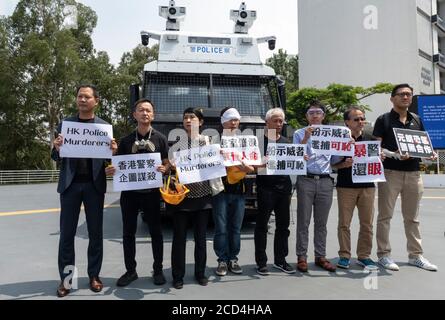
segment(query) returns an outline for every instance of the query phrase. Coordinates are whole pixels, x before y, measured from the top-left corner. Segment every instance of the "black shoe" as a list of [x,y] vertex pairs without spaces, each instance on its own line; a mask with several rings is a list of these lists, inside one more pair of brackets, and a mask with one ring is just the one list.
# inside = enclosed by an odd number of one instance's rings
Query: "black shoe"
[[173,285],[174,288],[177,289],[182,289],[183,287],[183,281],[182,279],[180,280],[174,280]]
[[296,273],[296,270],[289,264],[285,261],[283,262],[285,263],[274,263],[273,267],[280,270],[285,273],[290,274]]
[[65,288],[63,281],[62,281],[57,289],[57,296],[61,298],[62,297],[64,297],[70,293],[70,289]]
[[162,271],[154,273],[153,274],[153,283],[156,285],[162,285],[166,283],[166,280],[164,276]]
[[256,269],[256,272],[260,275],[265,276],[269,275],[269,271],[266,265],[264,266],[260,266],[262,267],[258,266]]
[[203,286],[207,286],[208,284],[208,278],[204,276],[200,277],[197,277],[196,279],[199,285]]
[[126,273],[119,278],[116,284],[116,285],[120,287],[124,287],[128,285],[132,282],[138,279],[138,275],[137,275],[136,271],[127,271]]

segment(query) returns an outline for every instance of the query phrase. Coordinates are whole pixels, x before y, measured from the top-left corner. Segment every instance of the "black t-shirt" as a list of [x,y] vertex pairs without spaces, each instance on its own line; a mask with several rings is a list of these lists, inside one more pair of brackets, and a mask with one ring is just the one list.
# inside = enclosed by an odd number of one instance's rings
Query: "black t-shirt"
[[[79,158],[77,159],[76,160],[76,171],[75,175],[73,179],[73,182],[83,182],[81,183],[89,182],[93,181],[92,166],[92,159],[90,158]],[[82,119],[78,118],[78,122],[83,123],[94,123],[94,119]]]
[[[143,136],[135,130],[131,133],[120,140],[118,147],[117,155],[124,155],[133,154],[132,149],[133,145],[136,140],[136,134],[139,141],[143,139],[147,141],[149,136],[150,136],[149,140],[153,143],[155,147],[154,151],[147,150],[145,149],[139,150],[135,153],[160,153],[161,157],[161,160],[168,159],[168,152],[169,150],[167,138],[163,134],[156,130],[152,128],[151,137],[150,132]],[[159,189],[155,188],[153,189],[134,190],[130,192],[144,193],[149,192],[156,191]]]
[[[292,193],[292,185],[290,177],[287,175],[257,175],[256,180],[257,187],[266,189],[281,193],[290,194]],[[280,136],[281,137],[277,140],[273,142],[278,143],[285,143],[289,144],[290,142],[286,137]],[[266,137],[264,144],[264,152],[263,154],[267,156],[266,152],[269,141]]]
[[[407,114],[407,120],[404,125],[399,119],[399,114],[392,109],[389,113],[389,119],[390,119],[388,128],[385,128],[385,114],[378,117],[375,123],[373,133],[374,137],[382,138],[382,147],[390,151],[397,151],[398,149],[397,143],[394,135],[393,128],[398,128],[414,130],[425,131],[423,124],[420,118],[415,118],[409,111]],[[398,160],[387,157],[383,162],[384,168],[399,171],[419,171],[420,169],[419,164],[421,159],[417,158],[410,158],[407,160]]]
[[[353,183],[352,180],[352,167],[347,167],[349,168],[344,168],[338,169],[337,182],[336,187],[345,188],[370,188],[375,187],[374,183]],[[354,137],[355,141],[364,141],[364,139],[363,135],[362,135],[357,138]],[[352,158],[350,157],[344,157],[342,161],[340,161],[340,163],[344,162],[347,158]]]

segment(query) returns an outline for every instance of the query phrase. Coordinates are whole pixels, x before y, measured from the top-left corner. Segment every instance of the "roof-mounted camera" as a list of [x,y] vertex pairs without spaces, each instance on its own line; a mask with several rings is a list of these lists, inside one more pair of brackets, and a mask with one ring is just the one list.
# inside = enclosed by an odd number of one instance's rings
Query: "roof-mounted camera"
[[174,0],[170,0],[169,2],[169,6],[159,6],[159,15],[164,18],[167,19],[166,26],[166,30],[179,31],[180,29],[180,25],[179,20],[180,20],[185,17],[186,12],[186,8],[184,7],[175,6],[175,2]]
[[256,11],[254,10],[246,10],[246,6],[245,2],[242,2],[240,6],[239,10],[230,10],[230,19],[234,21],[235,21],[234,33],[245,34],[247,34],[249,29],[252,25],[254,21],[255,19],[256,21]]

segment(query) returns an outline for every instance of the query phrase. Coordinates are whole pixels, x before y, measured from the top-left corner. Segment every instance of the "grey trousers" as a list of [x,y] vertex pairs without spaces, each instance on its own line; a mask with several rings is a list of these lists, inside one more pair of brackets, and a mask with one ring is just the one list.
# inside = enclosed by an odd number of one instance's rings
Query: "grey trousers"
[[296,252],[297,256],[306,258],[307,254],[309,233],[309,228],[313,208],[314,216],[314,247],[315,257],[326,257],[326,246],[327,230],[326,226],[330,209],[332,204],[334,183],[330,178],[315,179],[304,176],[298,176],[297,181],[297,217]]

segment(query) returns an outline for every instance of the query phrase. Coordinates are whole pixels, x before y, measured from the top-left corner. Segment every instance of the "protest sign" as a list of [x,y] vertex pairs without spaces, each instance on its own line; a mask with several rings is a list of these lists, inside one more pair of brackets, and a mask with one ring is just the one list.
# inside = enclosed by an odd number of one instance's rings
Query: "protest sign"
[[314,129],[310,141],[313,152],[317,154],[328,155],[349,156],[353,156],[353,149],[351,139],[351,133],[349,128],[341,126],[333,126],[317,125],[313,125]]
[[383,164],[382,163],[380,157],[381,150],[380,145],[380,141],[362,141],[360,142],[355,142],[354,147],[354,154],[352,168],[352,179],[353,183],[358,183],[381,182],[386,181],[384,174]]
[[113,177],[113,190],[116,192],[120,191],[133,190],[149,189],[162,187],[163,183],[162,177],[162,173],[157,171],[157,167],[162,164],[160,153],[142,153],[138,154],[114,156],[112,156],[112,165],[117,169]]
[[412,130],[407,129],[393,128],[396,140],[400,153],[403,154],[408,153],[409,156],[415,158],[428,158],[433,156],[433,149],[431,141],[428,132],[424,131]]
[[293,144],[271,143],[267,146],[266,154],[267,158],[266,165],[266,170],[259,170],[257,174],[276,175],[306,175],[306,160],[304,160],[304,156],[306,148],[306,145],[302,144]]
[[173,153],[174,157],[174,161],[179,177],[181,183],[187,184],[209,180],[215,178],[221,177],[226,175],[226,170],[223,162],[223,158],[220,152],[221,149],[219,145],[208,145],[175,152]]
[[112,157],[111,143],[113,136],[112,126],[107,124],[83,123],[67,121],[63,121],[62,124],[61,133],[63,137],[63,143],[60,148],[60,157],[73,158],[93,158],[108,159]]
[[261,165],[261,156],[260,151],[258,145],[258,138],[255,136],[221,136],[221,147],[223,151],[224,165],[227,166],[242,165],[241,161],[248,165]]

